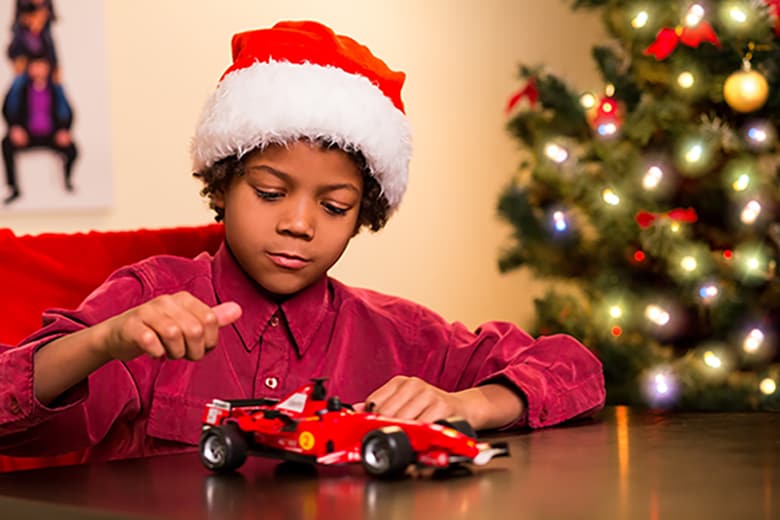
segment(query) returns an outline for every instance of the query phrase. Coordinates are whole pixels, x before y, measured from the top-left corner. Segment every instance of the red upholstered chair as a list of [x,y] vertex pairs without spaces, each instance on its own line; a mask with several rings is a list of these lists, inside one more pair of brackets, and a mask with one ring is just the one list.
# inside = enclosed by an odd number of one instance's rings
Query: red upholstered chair
[[[0,345],[15,345],[40,327],[42,311],[50,307],[74,308],[115,269],[159,253],[193,257],[203,251],[215,253],[225,233],[221,224],[203,226],[150,230],[146,229],[131,231],[75,233],[49,233],[38,235],[15,236],[9,229],[0,229],[0,299],[3,303],[3,309],[0,313]],[[82,453],[72,453],[56,457],[34,458],[19,458],[0,455],[0,472],[54,465],[79,463]]]

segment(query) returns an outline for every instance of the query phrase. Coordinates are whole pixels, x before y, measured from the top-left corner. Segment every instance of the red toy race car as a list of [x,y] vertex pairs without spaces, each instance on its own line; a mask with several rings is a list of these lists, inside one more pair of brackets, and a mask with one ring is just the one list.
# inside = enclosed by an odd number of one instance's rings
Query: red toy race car
[[411,463],[424,467],[445,468],[465,462],[483,465],[495,457],[509,455],[507,444],[479,442],[472,427],[464,420],[456,418],[432,423],[389,418],[369,411],[358,412],[335,397],[326,398],[324,379],[316,379],[279,401],[265,398],[246,400],[214,400],[206,405],[199,448],[201,460],[205,467],[216,472],[233,471],[244,463],[248,454],[272,457],[290,461],[334,465],[360,462],[370,476],[393,477],[403,474]]

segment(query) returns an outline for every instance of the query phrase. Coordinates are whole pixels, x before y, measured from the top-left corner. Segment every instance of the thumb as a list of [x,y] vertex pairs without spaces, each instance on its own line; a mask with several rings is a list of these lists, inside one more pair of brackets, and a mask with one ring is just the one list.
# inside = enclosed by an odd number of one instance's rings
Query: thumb
[[212,307],[212,311],[216,314],[219,327],[223,327],[236,321],[242,315],[242,309],[236,302],[227,302],[216,306]]

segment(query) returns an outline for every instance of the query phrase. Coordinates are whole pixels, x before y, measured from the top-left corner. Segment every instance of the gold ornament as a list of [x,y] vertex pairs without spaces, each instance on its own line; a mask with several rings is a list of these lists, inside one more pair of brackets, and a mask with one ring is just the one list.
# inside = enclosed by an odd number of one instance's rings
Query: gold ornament
[[767,100],[769,87],[767,82],[763,75],[752,69],[749,61],[745,60],[741,70],[730,75],[726,80],[724,84],[723,91],[724,97],[728,105],[736,111],[744,113],[752,112],[762,107]]

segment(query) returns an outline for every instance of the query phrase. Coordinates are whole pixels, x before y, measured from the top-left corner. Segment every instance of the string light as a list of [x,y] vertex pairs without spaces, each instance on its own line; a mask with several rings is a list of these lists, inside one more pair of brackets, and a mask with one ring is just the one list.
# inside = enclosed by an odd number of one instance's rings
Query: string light
[[638,250],[634,253],[633,257],[636,262],[642,262],[646,259],[646,255],[643,251],[639,250]]
[[610,98],[614,96],[616,89],[615,85],[611,83],[610,83],[605,86],[605,95]]
[[598,101],[595,95],[589,92],[584,94],[580,98],[580,103],[583,108],[587,109],[591,109],[595,107]]
[[732,20],[739,24],[744,24],[747,20],[747,14],[738,6],[734,6],[729,9],[729,15]]
[[602,192],[602,198],[607,205],[616,206],[620,204],[620,199],[618,195],[610,188],[605,188]]
[[748,353],[754,353],[759,350],[763,343],[765,339],[765,334],[761,330],[756,328],[750,331],[745,338],[743,342],[743,350]]
[[554,162],[560,164],[566,161],[569,156],[569,152],[563,147],[555,143],[550,143],[545,146],[545,155]]
[[597,132],[602,136],[610,136],[614,135],[617,131],[617,125],[613,122],[601,123],[597,128]]
[[555,211],[553,214],[553,224],[556,231],[561,232],[565,231],[568,227],[565,216],[564,212],[560,211]]
[[678,75],[677,82],[680,87],[684,89],[688,89],[694,86],[695,82],[695,78],[693,74],[689,71],[685,71]]
[[623,315],[623,311],[621,307],[616,305],[614,305],[610,307],[609,312],[610,316],[615,319],[619,318]]
[[757,219],[761,212],[762,208],[761,204],[755,200],[751,200],[746,204],[741,213],[740,217],[742,222],[746,224],[753,224]]
[[643,393],[647,401],[651,404],[657,406],[663,406],[671,404],[675,401],[678,391],[678,384],[674,375],[670,372],[668,368],[658,368],[653,371],[648,373],[644,376]]
[[701,286],[699,290],[699,295],[705,303],[709,303],[715,299],[719,294],[719,290],[717,286],[713,284],[709,283]]
[[618,337],[622,335],[622,328],[619,326],[613,326],[611,330],[611,333],[614,337]]
[[640,29],[646,26],[646,25],[649,20],[649,14],[645,11],[639,11],[634,17],[631,21],[631,24],[634,29]]
[[679,223],[677,222],[673,222],[670,226],[670,230],[674,233],[678,233],[681,229],[681,227]]
[[698,266],[697,259],[689,255],[682,258],[680,262],[680,267],[686,272],[690,273],[696,270]]
[[704,363],[708,366],[712,368],[719,368],[722,366],[722,362],[720,358],[716,354],[709,350],[704,353],[703,357]]
[[660,326],[665,326],[670,322],[671,318],[670,314],[666,310],[661,307],[657,305],[648,305],[645,310],[645,315],[647,319],[656,324]]
[[704,16],[705,12],[704,8],[698,4],[693,4],[689,9],[686,15],[685,20],[685,24],[690,27],[694,27],[698,25],[702,20]]
[[723,251],[722,255],[725,260],[729,261],[733,258],[734,254],[732,250],[728,250],[728,249]]
[[642,184],[645,189],[649,191],[656,189],[660,183],[663,178],[664,174],[663,170],[657,166],[651,166],[644,175],[643,179]]
[[733,182],[732,187],[734,191],[741,192],[746,190],[749,186],[750,182],[750,177],[744,173],[739,175],[735,181]]
[[691,146],[685,153],[685,160],[690,163],[695,163],[699,162],[702,158],[704,153],[704,149],[701,143],[696,143]]
[[759,387],[760,391],[765,395],[771,395],[775,393],[777,386],[775,381],[771,378],[765,378],[760,382]]
[[761,128],[755,127],[750,127],[747,132],[748,139],[758,144],[763,144],[768,138],[768,134],[766,130]]

